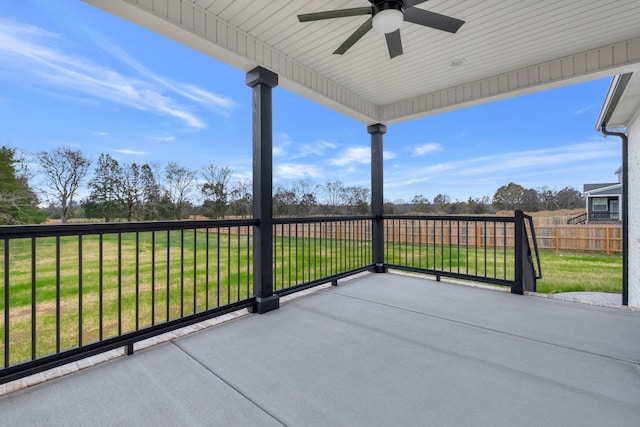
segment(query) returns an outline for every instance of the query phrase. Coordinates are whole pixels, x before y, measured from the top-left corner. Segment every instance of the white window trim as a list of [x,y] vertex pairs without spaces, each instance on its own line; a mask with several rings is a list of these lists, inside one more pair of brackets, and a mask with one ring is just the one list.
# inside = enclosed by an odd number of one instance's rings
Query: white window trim
[[[609,211],[608,210],[608,198],[604,197],[593,197],[592,200],[592,211],[603,212]],[[600,203],[595,203],[598,202]]]

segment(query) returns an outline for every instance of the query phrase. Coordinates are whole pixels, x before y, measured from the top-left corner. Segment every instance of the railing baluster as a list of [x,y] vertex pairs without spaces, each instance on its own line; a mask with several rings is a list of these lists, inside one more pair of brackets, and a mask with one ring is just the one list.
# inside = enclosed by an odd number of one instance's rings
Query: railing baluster
[[165,321],[169,321],[170,317],[170,292],[171,284],[170,280],[171,274],[171,259],[170,255],[171,243],[171,231],[167,229],[167,237],[166,235],[167,240],[166,259],[166,282],[165,280],[166,285],[165,296],[166,300],[165,309]]
[[118,336],[122,335],[122,233],[118,233],[118,252],[117,256],[118,272],[117,287],[118,285],[118,296],[117,294],[118,302]]
[[245,226],[246,234],[247,259],[246,268],[246,272],[247,282],[246,280],[247,297],[253,294],[250,290],[251,282],[251,275],[250,275],[252,263],[251,262],[251,248],[250,244],[251,244],[250,228]]
[[228,226],[226,230],[227,240],[227,256],[226,260],[227,266],[227,303],[231,303],[231,230]]
[[[237,228],[236,233],[236,238],[235,238],[238,243],[237,246],[237,260],[238,258],[237,267],[237,300],[241,300],[241,286],[240,265],[240,254],[241,250],[240,239],[240,230],[241,229]],[[272,252],[275,253],[275,251]]]
[[180,232],[180,317],[184,317],[184,229],[181,229]]
[[198,254],[197,241],[198,229],[194,228],[193,231],[193,308],[192,313],[197,313],[197,278],[198,274],[197,265],[197,252]]
[[103,235],[101,232],[99,235],[99,340],[102,341],[103,337],[103,300],[103,285],[104,287],[103,278],[103,270],[104,266],[103,253]]
[[503,222],[503,233],[504,237],[503,242],[503,254],[504,260],[503,258],[504,266],[504,270],[503,277],[506,281],[507,277],[507,226],[506,221],[504,224]]
[[55,321],[56,327],[56,340],[55,338],[56,353],[59,353],[61,348],[60,335],[60,314],[61,308],[60,297],[61,283],[60,270],[61,266],[60,251],[60,236],[56,236],[55,244],[56,262],[55,260],[56,268],[56,281],[55,285],[56,301],[56,311],[55,315],[56,319]]
[[151,326],[155,325],[155,278],[156,264],[155,260],[156,256],[155,257],[156,239],[156,232],[152,230],[151,251],[151,260],[152,258],[151,265]]
[[485,221],[483,224],[484,229],[483,234],[484,257],[484,276],[487,277],[487,246],[488,242],[487,235],[487,224]]
[[[37,257],[36,242],[36,238],[32,236],[31,241],[31,319],[32,324],[31,331],[31,340],[32,344],[31,355],[32,360],[37,359],[37,268],[36,261]],[[82,325],[82,307],[81,302],[82,298],[80,293],[80,309],[79,324]],[[5,328],[8,328],[8,323],[5,323]],[[81,337],[82,330],[81,327],[79,331]],[[80,339],[79,345],[82,345],[82,340]],[[8,308],[8,305],[4,306]]]
[[140,301],[140,279],[139,275],[140,265],[140,252],[139,237],[139,233],[137,230],[135,233],[135,297],[135,331],[139,330],[139,323]]
[[217,297],[216,304],[217,307],[220,307],[221,303],[220,302],[220,297],[221,293],[220,286],[221,277],[220,272],[221,274],[220,263],[220,243],[221,239],[220,234],[220,228],[218,228],[217,231],[217,243],[216,241],[217,247],[216,251],[217,257],[217,269],[216,267],[217,275],[217,282],[216,293]]
[[3,366],[8,367],[10,363],[10,352],[11,348],[10,343],[10,261],[10,252],[9,239],[5,239],[4,242],[4,359]]
[[210,266],[209,259],[209,243],[210,245],[209,236],[209,228],[207,227],[205,231],[206,235],[205,244],[205,309],[208,310],[209,308],[209,275],[210,271],[209,264]]

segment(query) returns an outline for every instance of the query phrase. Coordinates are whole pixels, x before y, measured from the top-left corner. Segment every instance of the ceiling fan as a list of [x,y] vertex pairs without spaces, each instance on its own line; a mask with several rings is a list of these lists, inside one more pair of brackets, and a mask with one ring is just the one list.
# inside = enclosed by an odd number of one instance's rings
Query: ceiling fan
[[452,33],[456,33],[465,21],[414,7],[428,0],[369,0],[372,6],[311,13],[298,15],[299,22],[304,22],[363,15],[371,15],[344,43],[337,48],[334,54],[343,54],[348,50],[369,31],[373,29],[377,32],[385,35],[390,57],[393,58],[403,53],[400,31],[401,24],[405,21]]

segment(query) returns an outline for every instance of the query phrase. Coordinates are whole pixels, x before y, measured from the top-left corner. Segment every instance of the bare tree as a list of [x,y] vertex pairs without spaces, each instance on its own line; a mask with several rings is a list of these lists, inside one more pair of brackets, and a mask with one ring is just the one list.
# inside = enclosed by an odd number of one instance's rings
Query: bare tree
[[208,217],[222,218],[224,217],[228,206],[230,189],[230,180],[232,175],[232,171],[229,167],[210,164],[204,168],[201,172],[204,182],[201,187],[201,191],[205,198],[204,203],[204,207]]
[[74,151],[67,147],[61,147],[48,152],[42,151],[37,154],[44,180],[45,190],[48,196],[56,200],[59,207],[60,218],[62,223],[66,223],[73,213],[71,207],[82,182],[88,173],[91,162],[83,155],[81,151]]
[[232,215],[245,216],[251,215],[252,211],[251,179],[247,178],[235,180],[230,193],[230,207]]
[[123,165],[120,186],[120,197],[123,203],[125,210],[128,223],[139,217],[139,209],[142,201],[143,189],[143,178],[141,168],[136,163]]
[[329,211],[336,214],[336,210],[341,200],[341,196],[343,189],[343,183],[338,180],[334,181],[329,181],[324,184],[323,188],[323,192],[326,205]]
[[196,180],[196,172],[179,165],[175,162],[169,162],[166,167],[165,172],[167,194],[171,202],[173,209],[173,217],[176,219],[184,219],[187,215],[187,209],[189,205],[189,198],[193,192],[194,187]]
[[349,186],[343,188],[341,192],[342,204],[345,206],[347,214],[365,214],[369,212],[370,189],[356,186]]

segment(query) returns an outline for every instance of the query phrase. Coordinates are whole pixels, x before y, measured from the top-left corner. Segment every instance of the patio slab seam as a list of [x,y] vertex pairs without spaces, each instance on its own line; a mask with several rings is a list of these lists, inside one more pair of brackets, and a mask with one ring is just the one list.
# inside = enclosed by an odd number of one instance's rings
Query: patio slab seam
[[216,377],[243,398],[277,422],[284,426],[286,424],[266,408],[262,406],[248,395],[238,388],[238,387],[208,366],[200,361],[198,358],[183,347],[175,340],[169,341],[184,354],[212,375]]
[[364,298],[351,295],[343,294],[334,290],[331,294],[360,301],[414,314],[421,316],[426,317],[485,331],[515,338],[527,341],[564,349],[590,355],[597,357],[601,357],[620,362],[626,363],[640,367],[640,362],[582,349],[547,341],[510,332],[457,320],[443,316],[428,313],[408,308],[385,303]]

